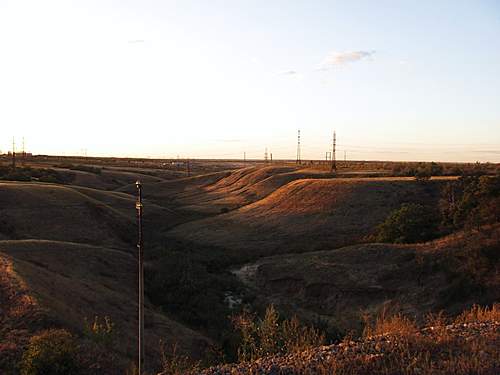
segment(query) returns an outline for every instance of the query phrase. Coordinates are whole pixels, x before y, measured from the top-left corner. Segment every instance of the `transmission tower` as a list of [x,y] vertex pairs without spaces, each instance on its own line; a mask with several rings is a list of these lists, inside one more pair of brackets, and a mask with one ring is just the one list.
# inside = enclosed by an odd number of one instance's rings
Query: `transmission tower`
[[269,162],[268,161],[268,150],[266,146],[265,151],[265,156],[264,154],[265,163]]
[[270,156],[270,161],[272,165],[273,162],[273,155],[271,151]]
[[301,142],[300,129],[298,130],[297,147],[297,151],[296,164],[301,164]]
[[331,164],[331,172],[336,172],[337,169],[336,164],[336,133],[334,130],[333,135],[332,151]]

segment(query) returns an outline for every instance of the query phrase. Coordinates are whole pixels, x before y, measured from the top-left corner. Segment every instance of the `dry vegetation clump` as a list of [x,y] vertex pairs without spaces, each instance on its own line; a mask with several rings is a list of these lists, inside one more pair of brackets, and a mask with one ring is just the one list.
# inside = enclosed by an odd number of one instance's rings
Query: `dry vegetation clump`
[[500,322],[500,303],[495,303],[491,308],[474,305],[470,310],[466,310],[455,319],[455,323],[465,323],[463,324],[478,322]]
[[414,321],[400,314],[392,316],[381,316],[377,318],[373,326],[369,324],[366,325],[363,334],[364,337],[369,337],[379,335],[395,334],[401,336],[410,336],[414,334],[418,329]]
[[392,316],[380,316],[370,330],[374,335],[365,337],[357,342],[347,338],[339,344],[320,347],[286,355],[266,357],[255,361],[217,367],[201,371],[203,375],[255,374],[335,374],[349,375],[360,374],[382,374],[386,375],[407,374],[474,374],[491,375],[498,374],[500,370],[500,306],[496,304],[489,308],[473,307],[448,324],[442,314],[430,316],[425,328],[417,329],[415,322],[400,315]]
[[279,354],[288,354],[303,351],[324,344],[326,337],[313,327],[302,325],[296,316],[290,319],[281,320],[277,310],[271,305],[266,309],[265,316],[261,319],[257,318],[252,314],[245,312],[233,318],[233,322],[235,329],[240,333],[241,343],[238,349],[238,359],[240,362],[256,360],[262,357]]
[[199,362],[195,362],[189,357],[185,355],[179,353],[177,344],[172,345],[172,347],[167,350],[164,342],[160,342],[161,352],[161,370],[157,375],[183,375],[187,373],[191,373],[199,371]]

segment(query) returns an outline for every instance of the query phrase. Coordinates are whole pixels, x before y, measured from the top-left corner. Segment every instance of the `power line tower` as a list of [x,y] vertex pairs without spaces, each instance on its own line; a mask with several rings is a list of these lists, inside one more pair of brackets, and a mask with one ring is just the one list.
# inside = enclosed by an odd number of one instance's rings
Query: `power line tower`
[[144,259],[143,238],[142,219],[143,215],[142,192],[142,185],[140,181],[136,181],[137,193],[136,209],[137,213],[138,239],[137,247],[138,249],[138,321],[139,325],[138,330],[138,361],[137,366],[139,375],[144,373],[145,356],[144,343]]
[[301,164],[301,143],[300,128],[298,131],[297,145],[297,149],[296,164]]
[[16,162],[15,145],[15,137],[13,137],[12,140],[12,168],[15,169],[16,167]]
[[266,146],[265,151],[265,157],[264,155],[265,162],[267,165],[268,159],[268,150]]
[[333,135],[332,151],[331,164],[331,172],[336,172],[337,168],[336,163],[336,133],[334,130]]
[[272,165],[273,162],[273,155],[271,151],[270,156],[270,161]]

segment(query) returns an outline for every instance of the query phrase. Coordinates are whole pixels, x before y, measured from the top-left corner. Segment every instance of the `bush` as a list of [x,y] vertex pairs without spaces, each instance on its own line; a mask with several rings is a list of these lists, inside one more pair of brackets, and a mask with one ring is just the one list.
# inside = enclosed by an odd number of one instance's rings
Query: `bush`
[[471,176],[463,176],[456,181],[449,183],[443,191],[442,197],[440,204],[443,225],[451,229],[476,228],[486,224],[492,224],[500,221],[500,176],[489,176],[473,175]]
[[275,354],[288,354],[303,351],[318,346],[323,345],[325,341],[325,336],[316,329],[311,327],[300,324],[298,318],[294,317],[289,320],[280,320],[279,315],[275,308],[272,305],[267,308],[263,319],[258,319],[252,314],[245,312],[233,318],[233,324],[235,328],[239,333],[241,338],[241,343],[238,349],[238,357],[239,361],[249,361]]
[[426,241],[432,239],[437,235],[439,218],[437,214],[431,209],[422,205],[410,203],[411,204],[404,204],[398,209],[392,212],[386,220],[378,228],[376,239],[379,242],[406,243],[412,243]]
[[51,329],[42,332],[38,335],[32,337],[22,359],[21,366],[21,375],[58,375],[75,374],[79,372],[77,356],[78,347],[76,341],[68,331],[60,329]]

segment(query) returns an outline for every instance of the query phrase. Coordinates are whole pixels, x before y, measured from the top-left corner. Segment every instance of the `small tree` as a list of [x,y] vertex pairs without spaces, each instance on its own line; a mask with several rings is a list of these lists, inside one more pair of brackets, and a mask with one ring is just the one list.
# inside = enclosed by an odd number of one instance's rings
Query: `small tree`
[[398,209],[392,212],[386,220],[378,228],[376,240],[380,242],[405,243],[412,243],[430,240],[436,236],[438,227],[438,215],[432,209],[418,204],[411,203],[409,204],[404,204]]

